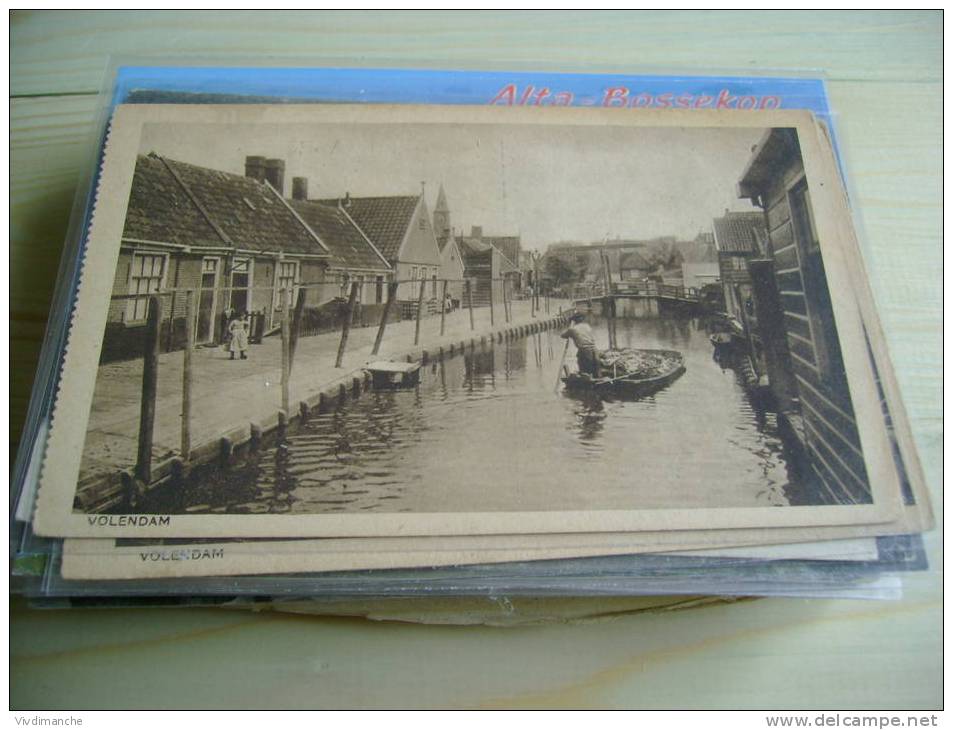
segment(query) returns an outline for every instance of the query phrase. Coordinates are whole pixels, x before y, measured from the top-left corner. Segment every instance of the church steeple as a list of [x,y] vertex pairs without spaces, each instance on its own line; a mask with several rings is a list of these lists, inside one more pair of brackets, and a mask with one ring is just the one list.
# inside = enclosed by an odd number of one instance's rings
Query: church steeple
[[438,195],[435,207],[433,211],[433,228],[438,242],[442,248],[451,235],[451,228],[450,211],[448,206],[444,189],[441,182],[439,189]]

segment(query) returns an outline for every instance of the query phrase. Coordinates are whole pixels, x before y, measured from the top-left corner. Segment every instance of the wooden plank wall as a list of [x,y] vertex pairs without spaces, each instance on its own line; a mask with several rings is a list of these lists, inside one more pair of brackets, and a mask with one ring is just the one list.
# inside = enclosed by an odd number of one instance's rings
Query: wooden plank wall
[[871,493],[852,404],[847,390],[840,385],[840,381],[822,369],[817,338],[825,337],[825,348],[837,347],[837,340],[828,333],[817,332],[817,321],[812,322],[809,308],[820,300],[817,292],[806,291],[802,269],[806,264],[796,242],[787,191],[804,174],[801,159],[793,159],[785,169],[782,177],[769,190],[765,198],[767,223],[775,262],[775,275],[784,314],[788,348],[805,426],[806,443],[812,466],[830,501],[834,503],[865,503],[870,501]]

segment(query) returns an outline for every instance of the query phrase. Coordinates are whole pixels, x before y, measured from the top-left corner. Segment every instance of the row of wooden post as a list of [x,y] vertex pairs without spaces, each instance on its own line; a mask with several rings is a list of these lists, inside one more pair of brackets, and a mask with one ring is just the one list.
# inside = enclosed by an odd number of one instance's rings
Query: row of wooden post
[[[161,323],[163,319],[161,296],[151,295],[148,302],[140,410],[140,420],[135,477],[144,484],[150,484],[156,409]],[[290,288],[281,291],[282,311],[280,323],[281,345],[281,408],[286,413],[290,412],[290,380],[306,298],[306,288],[300,288],[293,309]],[[193,355],[197,310],[194,292],[188,289],[185,294],[185,340],[183,350],[182,400],[180,452],[183,461],[188,462],[192,448],[191,428],[192,414]],[[342,367],[360,284],[356,282],[351,285],[335,363],[336,368]],[[398,282],[390,282],[371,355],[378,355],[382,343],[386,326],[397,298]],[[419,345],[426,283],[422,280],[417,300],[414,344]],[[468,278],[464,283],[466,303],[471,331],[475,329],[472,283]],[[445,336],[447,280],[444,280],[440,308],[440,335]],[[502,303],[505,321],[509,323],[512,317],[511,304],[504,279],[502,283]],[[492,280],[489,289],[490,324],[495,327],[495,306]],[[538,292],[534,291],[531,307],[534,318],[538,309]],[[170,331],[174,326],[174,307],[170,307]],[[550,303],[546,297],[546,310],[548,314]]]

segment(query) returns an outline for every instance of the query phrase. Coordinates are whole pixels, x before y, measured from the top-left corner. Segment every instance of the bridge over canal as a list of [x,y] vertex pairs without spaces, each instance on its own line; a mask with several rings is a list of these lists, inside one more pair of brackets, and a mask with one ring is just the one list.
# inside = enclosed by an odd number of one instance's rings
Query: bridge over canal
[[672,308],[693,310],[700,305],[701,299],[699,290],[695,288],[671,285],[650,281],[624,281],[607,284],[600,282],[576,286],[573,292],[573,299],[577,308],[587,308],[591,311],[598,305],[600,314],[608,314],[608,303],[613,303],[615,315],[621,317],[658,317],[661,311]]

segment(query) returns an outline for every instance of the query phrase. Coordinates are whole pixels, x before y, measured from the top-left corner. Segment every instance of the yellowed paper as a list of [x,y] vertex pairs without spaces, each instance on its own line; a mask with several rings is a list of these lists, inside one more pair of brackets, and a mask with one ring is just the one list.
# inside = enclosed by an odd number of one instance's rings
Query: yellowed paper
[[[675,111],[549,110],[425,107],[179,107],[119,107],[112,123],[33,525],[39,534],[82,537],[366,537],[665,532],[744,529],[771,530],[891,524],[901,515],[901,496],[866,348],[845,239],[851,230],[830,146],[806,112],[753,112],[746,115]],[[95,367],[104,355],[104,331],[141,322],[143,294],[131,287],[156,285],[158,294],[185,297],[187,289],[168,280],[172,264],[189,258],[230,262],[224,299],[247,288],[246,308],[254,301],[254,273],[273,259],[270,320],[283,320],[291,299],[281,302],[280,275],[286,270],[300,279],[311,259],[331,265],[329,249],[293,204],[270,184],[236,183],[237,173],[212,167],[215,154],[245,160],[251,143],[281,147],[289,159],[312,141],[328,149],[348,145],[367,170],[343,174],[339,186],[403,176],[405,167],[438,178],[461,166],[474,177],[474,196],[508,202],[523,195],[520,211],[527,221],[558,215],[574,201],[590,213],[604,197],[662,189],[662,183],[640,177],[640,164],[650,166],[645,137],[668,141],[666,152],[687,167],[671,177],[690,195],[698,177],[688,174],[690,157],[713,173],[725,165],[727,150],[747,135],[765,146],[780,145],[777,155],[797,155],[797,175],[789,181],[781,164],[746,147],[727,156],[735,179],[789,185],[787,206],[808,218],[777,224],[810,232],[806,256],[823,251],[823,280],[832,302],[816,321],[804,314],[801,334],[788,337],[794,356],[823,382],[842,379],[849,392],[850,412],[831,402],[832,413],[806,418],[807,429],[839,428],[853,434],[848,461],[836,451],[819,452],[809,474],[850,475],[863,487],[853,499],[835,499],[829,484],[798,504],[782,493],[771,503],[754,490],[748,497],[728,496],[714,487],[741,481],[743,473],[700,468],[736,446],[729,431],[647,447],[649,428],[634,431],[629,448],[603,452],[586,469],[609,469],[632,490],[606,493],[604,477],[586,480],[572,458],[592,455],[587,433],[563,449],[528,432],[488,457],[477,474],[463,457],[511,421],[520,400],[500,401],[495,424],[470,432],[461,424],[432,427],[428,432],[461,435],[442,449],[412,451],[416,476],[397,479],[400,491],[417,491],[401,508],[379,500],[368,510],[328,509],[301,499],[298,486],[287,500],[179,504],[181,496],[143,512],[115,507],[89,512],[74,498],[95,477],[81,471],[89,446],[88,414],[117,407],[110,393],[124,383],[122,367]],[[163,454],[174,471],[238,442],[254,440],[256,429],[294,418],[287,410],[280,414],[270,365],[255,388],[221,388],[221,404],[242,397],[263,407],[252,425],[237,422],[185,454]],[[148,164],[168,174],[180,215],[147,217],[161,241],[127,235],[127,207],[135,176]],[[258,225],[267,207],[274,221],[285,220],[313,250],[293,255],[265,236],[242,243],[243,232],[281,230]],[[542,351],[564,325],[564,312],[534,312],[530,329],[540,370],[548,366]],[[661,471],[647,477],[643,462],[665,447],[676,491],[648,496]],[[142,146],[164,144],[182,153],[190,139],[213,149],[208,160],[178,160]],[[358,349],[330,383],[344,385],[373,363]],[[683,398],[682,417],[697,403],[685,376],[667,385],[661,396]],[[471,351],[513,336],[501,322],[494,324],[491,304],[489,322]],[[300,380],[289,405],[304,403],[302,421],[321,400]],[[387,342],[381,352],[392,359],[423,354],[416,344]],[[585,162],[593,156],[632,158],[632,163],[596,171]],[[132,479],[127,502],[147,503],[151,484]],[[186,217],[217,241],[182,238],[180,228]],[[368,248],[386,260],[373,229],[354,224]],[[295,362],[298,372],[317,362],[303,338]],[[448,351],[453,339],[434,336],[432,327],[426,343],[430,353]],[[421,212],[402,243],[435,225]],[[432,267],[408,281],[423,300]],[[175,355],[175,303],[171,303],[169,356]],[[334,215],[352,220],[346,190]],[[665,197],[642,217],[665,217]],[[103,469],[131,470],[96,453]],[[817,385],[799,380],[812,395],[830,401]],[[790,280],[820,273],[792,266]],[[191,179],[233,181],[199,189]],[[339,462],[353,459],[346,443],[335,454]],[[825,322],[836,323],[836,338],[816,328]],[[402,284],[399,254],[389,278]],[[252,192],[228,199],[223,190],[239,190],[243,184]],[[534,467],[513,478],[511,470],[527,462]],[[600,218],[591,229],[619,224]],[[778,469],[772,455],[765,469]],[[172,401],[156,408],[180,408]]]

